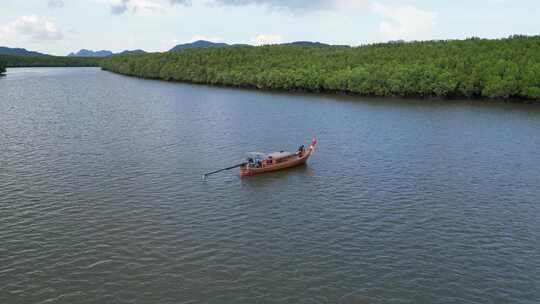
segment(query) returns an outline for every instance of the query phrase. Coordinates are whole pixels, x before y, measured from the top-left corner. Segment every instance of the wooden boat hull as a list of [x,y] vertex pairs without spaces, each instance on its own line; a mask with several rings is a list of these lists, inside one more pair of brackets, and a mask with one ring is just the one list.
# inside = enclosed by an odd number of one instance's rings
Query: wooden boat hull
[[246,166],[240,167],[240,176],[246,177],[247,176],[252,176],[264,173],[278,171],[295,167],[305,164],[315,149],[314,145],[311,145],[301,157],[297,156],[289,160],[279,163],[271,165],[264,167],[256,168],[258,167],[248,167]]

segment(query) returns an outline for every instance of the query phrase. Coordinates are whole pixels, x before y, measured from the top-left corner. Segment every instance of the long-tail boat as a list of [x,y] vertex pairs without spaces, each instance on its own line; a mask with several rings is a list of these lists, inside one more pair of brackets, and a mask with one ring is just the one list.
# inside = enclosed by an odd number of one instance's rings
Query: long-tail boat
[[300,146],[295,153],[283,151],[276,152],[265,154],[267,153],[256,152],[248,153],[247,157],[247,161],[236,165],[211,172],[202,175],[203,179],[210,175],[220,172],[236,168],[240,168],[240,176],[244,177],[249,176],[286,169],[305,164],[310,156],[314,153],[317,142],[316,137],[314,137],[309,147],[305,149],[304,145]]
[[240,166],[240,176],[251,176],[264,173],[282,170],[298,166],[306,163],[306,162],[314,151],[317,141],[314,137],[308,149],[305,149],[302,144],[296,153],[283,151],[266,154],[257,152],[248,153],[247,162]]

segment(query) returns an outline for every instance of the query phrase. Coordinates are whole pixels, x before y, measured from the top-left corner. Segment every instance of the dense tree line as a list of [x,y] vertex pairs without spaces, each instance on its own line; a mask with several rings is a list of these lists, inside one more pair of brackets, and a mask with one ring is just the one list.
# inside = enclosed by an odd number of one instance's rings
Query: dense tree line
[[67,57],[55,56],[22,56],[0,55],[0,65],[4,64],[7,67],[76,67],[99,66],[100,58]]
[[6,67],[4,62],[0,61],[0,75],[6,72]]
[[101,63],[103,69],[127,75],[176,81],[267,89],[339,92],[380,96],[410,96],[433,97],[505,98],[540,99],[540,37],[513,36],[507,39],[491,40],[474,38],[465,40],[416,42],[395,42],[350,48],[346,47],[327,48],[277,45],[273,46],[190,49],[176,52],[121,56],[104,59]]

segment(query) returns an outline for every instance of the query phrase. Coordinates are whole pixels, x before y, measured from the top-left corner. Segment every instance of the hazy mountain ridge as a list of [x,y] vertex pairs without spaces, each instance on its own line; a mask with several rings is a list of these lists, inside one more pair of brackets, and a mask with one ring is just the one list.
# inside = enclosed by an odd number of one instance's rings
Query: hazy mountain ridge
[[[237,44],[217,43],[209,41],[203,40],[199,40],[191,43],[179,44],[168,51],[170,52],[181,51],[181,50],[193,48],[206,48],[225,47],[248,46],[253,46],[248,44]],[[349,47],[344,45],[332,45],[324,43],[319,42],[303,41],[294,41],[296,42],[282,43],[279,45],[295,45],[300,46],[321,47]]]
[[38,52],[33,51],[29,51],[23,48],[0,47],[0,55],[20,56],[51,56],[46,54],[45,54]]
[[127,50],[117,53],[113,53],[113,52],[109,50],[105,50],[95,51],[85,49],[81,49],[81,50],[75,53],[72,53],[68,54],[68,57],[107,57],[119,55],[137,54],[141,54],[146,53],[145,51],[140,49],[132,50]]
[[81,50],[75,53],[71,52],[73,53],[68,54],[68,57],[108,57],[113,55],[113,52],[112,52],[108,50],[104,50],[94,51],[85,49],[81,49]]
[[[80,57],[101,58],[119,55],[140,54],[148,53],[142,49],[126,50],[118,53],[114,53],[109,50],[101,50],[95,51],[86,49],[82,49],[77,52],[72,52],[67,55],[67,57]],[[234,44],[220,43],[203,40],[199,40],[191,43],[179,44],[168,51],[173,52],[194,48],[208,48],[229,47],[252,46],[248,44]],[[42,56],[55,56],[34,51],[30,51],[23,48],[0,47],[0,55],[35,57]],[[314,46],[312,47],[349,47],[344,45],[332,45],[320,42],[302,41],[295,41],[297,42],[283,43],[280,45]]]
[[294,41],[296,42],[284,43],[280,45],[293,45],[300,46],[319,47],[351,47],[348,45],[333,45],[319,42],[305,41]]
[[126,50],[122,52],[113,54],[116,56],[117,55],[121,55],[138,54],[142,54],[147,53],[147,52],[141,49],[138,49],[134,50]]
[[168,51],[172,52],[179,51],[184,49],[197,48],[202,48],[223,47],[227,47],[231,45],[224,43],[217,43],[209,41],[203,40],[199,40],[191,43],[179,44]]

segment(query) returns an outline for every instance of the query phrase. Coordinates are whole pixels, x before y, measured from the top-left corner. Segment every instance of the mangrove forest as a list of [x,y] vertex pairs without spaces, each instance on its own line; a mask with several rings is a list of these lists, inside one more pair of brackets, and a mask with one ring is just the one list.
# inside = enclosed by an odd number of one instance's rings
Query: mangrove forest
[[2,64],[6,67],[95,67],[99,66],[100,58],[71,57],[57,56],[22,56],[4,55],[0,55],[0,67]]
[[287,45],[249,46],[197,49],[188,49],[177,52],[158,53],[110,57],[101,61],[101,67],[106,70],[127,75],[149,78],[205,84],[295,91],[326,92],[380,96],[406,96],[456,98],[513,98],[533,100],[540,100],[540,36],[513,36],[505,39],[493,40],[475,38],[460,40],[413,42],[394,42],[356,47],[322,47]]

